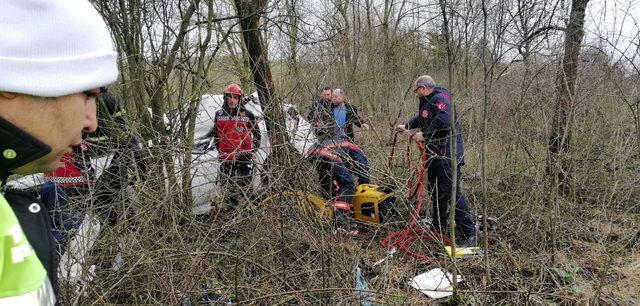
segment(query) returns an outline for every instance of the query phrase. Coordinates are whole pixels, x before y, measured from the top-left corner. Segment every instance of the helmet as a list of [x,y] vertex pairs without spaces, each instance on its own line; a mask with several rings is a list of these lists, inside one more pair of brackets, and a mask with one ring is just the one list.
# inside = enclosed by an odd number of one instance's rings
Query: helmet
[[224,94],[227,95],[232,95],[232,94],[236,95],[243,96],[243,92],[240,86],[234,83],[230,84],[225,88]]

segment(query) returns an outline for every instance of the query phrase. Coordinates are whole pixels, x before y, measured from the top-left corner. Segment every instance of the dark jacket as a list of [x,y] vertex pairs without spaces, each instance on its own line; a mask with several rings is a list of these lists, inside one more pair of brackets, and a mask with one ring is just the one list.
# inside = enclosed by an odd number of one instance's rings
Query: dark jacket
[[[98,126],[96,131],[84,135],[88,149],[82,155],[84,159],[100,157],[113,153],[113,157],[107,169],[104,170],[100,178],[97,178],[97,187],[111,188],[112,192],[118,193],[120,189],[115,187],[121,182],[120,178],[127,176],[122,171],[132,171],[137,170],[142,180],[146,179],[147,165],[141,143],[141,139],[134,134],[127,124],[122,109],[118,100],[114,95],[108,92],[103,92],[97,101],[98,105]],[[119,180],[120,182],[110,181],[108,180]],[[84,164],[91,164],[85,160]],[[124,167],[134,165],[136,167]]]
[[[354,131],[353,126],[361,127],[363,123],[365,123],[362,119],[358,114],[356,107],[350,104],[345,102],[344,105],[346,109],[346,120],[344,128],[345,135],[347,136],[349,141],[355,141],[354,135]],[[333,115],[333,110],[337,107],[333,103],[331,109]]]
[[318,137],[318,132],[319,127],[324,126],[331,120],[332,120],[333,116],[331,109],[332,101],[325,101],[320,98],[312,103],[309,109],[307,119],[310,123],[312,127],[314,133]]
[[97,101],[98,111],[98,125],[96,131],[84,135],[89,148],[85,155],[92,157],[97,157],[112,153],[113,149],[119,147],[123,143],[128,142],[128,139],[133,137],[130,132],[125,121],[121,107],[116,97],[108,91],[101,94]]
[[47,209],[33,193],[19,190],[7,189],[3,186],[12,170],[36,160],[50,152],[51,148],[23,131],[0,116],[0,147],[3,151],[9,149],[15,151],[14,158],[8,158],[4,155],[0,155],[0,190],[11,207],[19,222],[25,235],[47,272],[52,285],[56,288],[57,264],[57,257],[55,251],[55,241],[51,229],[51,225]]
[[57,276],[58,258],[56,252],[56,243],[53,234],[49,213],[46,207],[35,194],[27,191],[7,188],[3,195],[9,204],[17,218],[24,233],[46,271],[50,281],[54,288],[57,293]]
[[[432,93],[419,99],[419,113],[406,124],[407,129],[421,128],[420,129],[426,142],[426,148],[429,155],[441,158],[450,161],[451,154],[449,141],[450,137],[450,118],[451,112],[450,103],[451,97],[449,93],[446,89],[437,86]],[[464,164],[464,152],[463,141],[457,119],[457,114],[454,114],[456,135],[456,155],[459,164]]]

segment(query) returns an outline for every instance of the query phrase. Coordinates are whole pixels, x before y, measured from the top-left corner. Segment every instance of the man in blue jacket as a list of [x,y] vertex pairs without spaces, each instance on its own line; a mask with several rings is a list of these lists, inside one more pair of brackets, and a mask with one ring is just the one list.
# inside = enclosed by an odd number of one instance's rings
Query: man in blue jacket
[[340,147],[347,153],[350,158],[348,165],[358,177],[358,184],[369,184],[371,180],[369,173],[368,160],[364,153],[354,142],[354,133],[353,126],[355,125],[369,131],[370,126],[363,121],[358,114],[355,106],[345,102],[345,97],[344,92],[339,87],[332,91],[331,109],[335,126],[335,131],[336,137],[342,141]]
[[426,148],[429,159],[427,166],[427,173],[432,202],[434,206],[433,213],[433,224],[435,229],[444,233],[447,227],[448,210],[451,197],[452,177],[451,167],[452,157],[450,146],[450,116],[454,115],[456,136],[456,146],[455,161],[457,165],[457,177],[455,221],[457,234],[456,245],[463,247],[476,244],[477,236],[475,225],[467,201],[460,191],[461,166],[464,165],[464,152],[462,136],[457,121],[457,114],[451,112],[450,103],[451,97],[447,89],[437,86],[434,80],[428,74],[416,78],[414,91],[419,100],[419,113],[406,124],[396,126],[396,131],[402,132],[413,129],[419,128],[421,132],[414,134],[413,139],[426,141]]
[[355,135],[353,127],[354,125],[368,131],[371,127],[361,119],[359,115],[356,107],[350,104],[345,102],[345,95],[342,89],[336,88],[332,93],[331,108],[333,116],[336,122],[337,128],[336,133],[341,137],[346,137],[347,141],[355,142]]

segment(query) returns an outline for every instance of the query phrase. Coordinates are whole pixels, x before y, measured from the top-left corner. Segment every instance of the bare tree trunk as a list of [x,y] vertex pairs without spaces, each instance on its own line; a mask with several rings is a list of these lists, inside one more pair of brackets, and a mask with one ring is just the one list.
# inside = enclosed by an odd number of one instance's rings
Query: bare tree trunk
[[293,84],[294,88],[297,88],[299,80],[299,71],[297,59],[298,55],[297,53],[298,49],[298,0],[287,0],[286,3],[287,14],[289,15],[289,63],[292,74],[295,84]]
[[[200,1],[194,0],[188,6],[182,17],[180,25],[175,41],[170,50],[166,61],[161,69],[153,87],[155,89],[150,98],[150,106],[152,111],[151,124],[154,130],[160,137],[158,144],[154,149],[157,160],[155,164],[164,166],[167,172],[167,181],[170,189],[175,187],[177,180],[174,173],[176,173],[173,158],[170,151],[166,150],[171,144],[166,131],[164,119],[165,109],[166,104],[169,99],[168,89],[166,85],[175,66],[179,49],[183,46],[192,17]],[[182,203],[183,207],[176,207],[169,205],[170,215],[174,218],[182,218],[178,216],[191,212],[190,207],[191,203]],[[156,184],[156,186],[162,186],[162,184]]]
[[483,219],[484,239],[483,243],[485,252],[484,260],[486,284],[490,283],[490,271],[488,259],[488,211],[488,202],[486,178],[486,161],[488,116],[489,100],[489,93],[492,81],[493,81],[493,64],[487,62],[488,36],[487,22],[489,18],[486,5],[486,0],[482,0],[483,26],[483,38],[482,53],[481,57],[482,61],[484,75],[483,82],[483,109],[481,143],[481,182],[483,205],[482,209]]
[[557,236],[555,223],[559,212],[557,200],[559,196],[559,188],[567,192],[569,185],[569,170],[566,163],[562,161],[562,153],[568,146],[572,118],[573,105],[581,43],[584,33],[585,10],[589,0],[573,0],[571,9],[569,22],[566,30],[564,54],[561,68],[558,72],[556,80],[556,87],[558,91],[558,96],[556,102],[556,109],[549,144],[549,163],[547,167],[547,173],[551,182],[550,205],[552,209],[550,216],[550,227],[551,259],[552,263],[556,264],[556,242]]
[[[372,0],[364,0],[365,20],[366,28],[363,40],[365,52],[365,65],[371,74],[367,82],[369,88],[374,88],[384,81],[384,74],[378,68],[376,64],[377,57],[376,30],[372,20],[375,9]],[[379,99],[379,94],[375,91],[364,91],[361,97],[370,102],[361,106],[364,109],[368,112],[372,113],[375,111],[379,111],[380,103],[376,103]],[[390,103],[383,98],[385,105]]]
[[634,123],[636,131],[636,141],[637,149],[638,159],[640,159],[640,99],[635,100],[635,110],[633,111],[634,117]]
[[[147,139],[152,139],[154,143],[151,156],[155,161],[149,163],[152,172],[161,173],[166,170],[167,176],[165,185],[164,177],[158,176],[158,180],[147,186],[158,189],[158,194],[163,194],[164,186],[169,186],[168,194],[173,194],[171,189],[177,186],[173,156],[166,148],[172,145],[164,120],[165,111],[172,97],[171,90],[173,85],[183,85],[187,83],[171,82],[171,77],[179,63],[178,59],[185,47],[184,43],[191,24],[191,19],[201,0],[193,0],[184,5],[178,4],[174,7],[168,2],[158,2],[154,10],[148,10],[150,4],[139,0],[114,0],[118,5],[114,5],[109,1],[99,1],[99,9],[105,16],[113,32],[118,50],[124,54],[123,73],[125,96],[133,101],[138,116],[142,118],[142,134]],[[153,28],[153,23],[170,23],[169,15],[176,9],[181,10],[179,29],[169,31],[167,27]],[[185,206],[167,205],[168,214],[174,217],[190,211],[190,207]],[[162,37],[159,43],[156,37]],[[151,107],[151,116],[147,108]],[[161,35],[154,31],[161,31]]]
[[[266,49],[260,29],[260,18],[264,13],[265,8],[267,4],[267,0],[235,0],[235,4],[240,18],[240,23],[243,33],[243,38],[247,49],[249,62],[258,94],[268,132],[272,150],[270,157],[275,164],[284,165],[293,161],[289,153],[294,150],[289,144],[289,140],[282,106],[276,98],[274,85],[266,53]],[[277,186],[268,186],[275,188]]]
[[188,123],[185,140],[186,144],[185,146],[183,168],[182,175],[183,203],[193,203],[191,191],[191,182],[192,178],[191,173],[192,150],[194,145],[194,137],[197,111],[203,88],[206,83],[206,76],[215,54],[208,57],[206,53],[212,36],[214,12],[213,9],[213,0],[206,0],[207,10],[207,17],[206,28],[204,38],[200,37],[196,73],[193,77],[187,117]]
[[[391,47],[390,36],[390,26],[389,26],[391,15],[393,0],[384,0],[384,9],[381,24],[381,28],[383,41],[382,45],[384,54],[382,59],[381,84],[377,86],[383,85],[381,94],[387,110],[388,109],[392,93],[391,80],[386,78],[390,76],[391,64],[395,53]],[[370,67],[371,69],[375,69],[374,67]]]
[[[455,216],[455,212],[457,201],[456,193],[457,191],[457,160],[456,138],[455,121],[456,115],[455,101],[452,96],[450,103],[450,112],[449,129],[451,157],[451,172],[452,178],[451,197],[449,205],[449,211],[448,222],[450,230],[451,246],[451,259],[455,268],[456,259],[455,256],[456,252],[455,239],[455,231],[456,227]],[[443,19],[442,29],[446,44],[448,67],[448,85],[451,90],[453,90],[453,71],[454,57],[451,42],[451,34],[449,26],[449,20],[446,5],[446,0],[439,0],[439,3]],[[456,291],[456,281],[451,282],[454,292]]]
[[341,39],[339,43],[342,48],[341,49],[343,63],[343,67],[345,75],[343,76],[344,80],[350,80],[352,73],[355,69],[352,61],[352,57],[351,42],[349,38],[349,35],[351,31],[351,23],[348,14],[348,0],[335,0],[335,6],[342,19],[343,24],[344,23],[340,32]]
[[[221,23],[216,23],[217,30],[216,32],[218,36],[216,41],[218,41],[216,49],[221,48],[218,46],[224,45],[229,53],[234,66],[239,75],[240,80],[240,84],[242,88],[249,88],[250,78],[250,70],[247,63],[241,59],[248,57],[246,55],[246,49],[241,40],[237,42],[232,39],[230,35],[235,25],[230,27],[226,32]],[[237,55],[236,44],[240,47],[241,56]]]
[[[98,7],[107,21],[111,30],[114,32],[114,37],[119,53],[124,54],[125,59],[121,64],[120,70],[123,81],[123,96],[130,98],[124,100],[125,106],[130,109],[134,108],[137,115],[143,127],[147,127],[151,126],[151,118],[146,108],[148,99],[145,95],[145,91],[144,62],[141,40],[142,32],[142,27],[140,13],[142,10],[142,4],[137,1],[132,1],[118,0],[116,6],[112,7],[111,3],[105,0],[98,1]],[[143,130],[143,133],[148,136],[148,131]]]
[[561,155],[568,146],[571,136],[571,126],[578,66],[581,44],[584,33],[585,10],[589,0],[573,0],[572,5],[569,22],[566,30],[565,41],[564,54],[561,67],[558,72],[556,80],[556,87],[558,94],[555,113],[549,145],[549,150],[551,157],[552,166],[549,170],[554,171],[556,175],[559,175],[559,182],[562,188],[568,187],[570,174],[568,165],[561,159]]

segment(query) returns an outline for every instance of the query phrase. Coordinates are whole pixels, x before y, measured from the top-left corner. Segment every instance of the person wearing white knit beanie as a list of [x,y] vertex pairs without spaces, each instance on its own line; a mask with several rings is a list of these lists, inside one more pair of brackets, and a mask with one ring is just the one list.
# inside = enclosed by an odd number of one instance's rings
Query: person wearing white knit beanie
[[4,187],[3,183],[10,174],[28,174],[51,171],[58,167],[60,158],[81,142],[83,131],[93,132],[97,127],[95,98],[100,88],[116,81],[118,76],[117,57],[108,27],[96,9],[86,0],[0,0],[0,12],[4,15],[0,19],[0,305],[54,305],[56,301],[55,295],[57,262],[49,218],[45,208],[34,195]]

